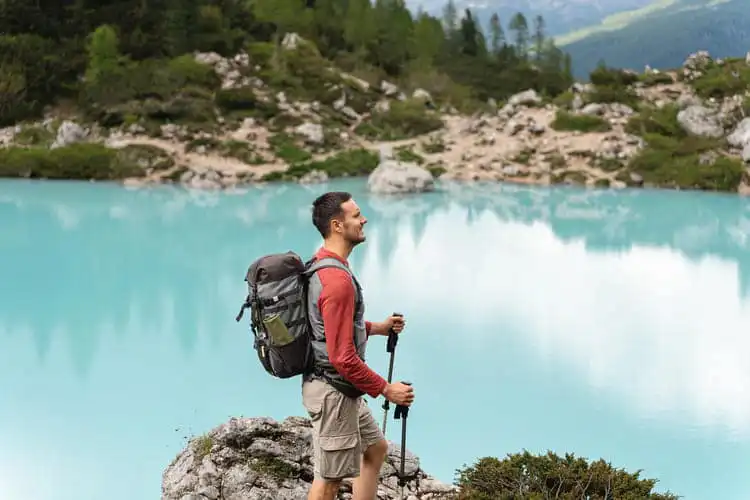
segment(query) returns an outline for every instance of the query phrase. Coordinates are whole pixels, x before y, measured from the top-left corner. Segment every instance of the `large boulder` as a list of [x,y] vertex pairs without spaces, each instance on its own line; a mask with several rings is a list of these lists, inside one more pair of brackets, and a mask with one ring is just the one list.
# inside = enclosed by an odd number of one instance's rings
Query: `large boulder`
[[435,185],[434,178],[430,171],[412,162],[403,162],[392,159],[384,159],[369,176],[368,181],[368,188],[370,192],[381,194],[389,194],[420,193],[434,190]]
[[724,134],[724,130],[720,120],[716,112],[700,105],[692,105],[680,111],[677,116],[677,121],[682,128],[691,135],[712,138],[721,138]]
[[[233,418],[213,429],[203,436],[193,438],[164,471],[162,481],[162,500],[306,500],[313,477],[313,461],[311,424],[308,418],[290,417],[280,423],[270,418]],[[404,497],[413,500],[436,500],[457,498],[457,488],[430,477],[420,467],[419,459],[407,450],[403,475],[409,480],[404,487]],[[400,448],[389,442],[389,452],[380,474],[377,500],[401,499],[397,472],[400,468]],[[350,499],[352,490],[350,480],[345,480],[338,499]]]

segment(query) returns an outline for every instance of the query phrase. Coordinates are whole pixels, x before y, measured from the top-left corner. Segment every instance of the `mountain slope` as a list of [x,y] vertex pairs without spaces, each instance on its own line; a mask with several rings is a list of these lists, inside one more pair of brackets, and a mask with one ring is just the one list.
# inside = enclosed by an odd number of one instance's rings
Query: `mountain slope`
[[[469,8],[481,24],[486,33],[492,13],[498,13],[504,27],[517,12],[522,12],[530,21],[537,15],[542,15],[546,23],[546,30],[548,34],[555,35],[570,32],[600,22],[609,16],[620,12],[644,7],[660,0],[455,0],[456,9],[461,15],[465,9]],[[424,10],[433,14],[440,15],[447,0],[411,0],[406,3],[414,10],[421,6]]]
[[575,77],[586,77],[601,59],[609,66],[640,70],[646,65],[656,68],[678,67],[685,60],[686,55],[701,50],[707,50],[715,57],[743,57],[750,48],[750,6],[748,0],[677,0],[661,10],[655,10],[643,16],[632,16],[633,21],[616,30],[594,33],[566,44],[569,39],[575,39],[576,35],[561,37],[558,41],[564,51],[569,52],[573,60]]

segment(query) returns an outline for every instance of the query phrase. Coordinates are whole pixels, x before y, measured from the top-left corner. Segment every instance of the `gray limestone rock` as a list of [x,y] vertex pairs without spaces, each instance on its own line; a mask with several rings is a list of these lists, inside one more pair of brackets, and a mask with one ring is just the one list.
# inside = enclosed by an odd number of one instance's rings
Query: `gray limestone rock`
[[[313,477],[313,462],[311,424],[307,418],[291,417],[280,423],[268,418],[233,418],[213,429],[203,436],[192,439],[165,470],[162,479],[162,500],[305,500]],[[419,459],[407,450],[405,456],[405,478],[404,497],[420,500],[456,499],[458,491],[455,486],[443,483],[429,476],[420,468]],[[394,500],[400,498],[401,489],[398,484],[398,471],[400,467],[400,447],[389,442],[388,456],[381,470],[378,488],[378,500]],[[345,480],[338,496],[342,499],[351,497],[351,480]]]

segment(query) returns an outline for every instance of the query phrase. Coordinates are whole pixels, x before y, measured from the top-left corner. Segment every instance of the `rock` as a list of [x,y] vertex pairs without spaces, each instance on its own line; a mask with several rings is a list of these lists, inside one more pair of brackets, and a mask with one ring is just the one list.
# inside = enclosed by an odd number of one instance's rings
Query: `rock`
[[368,182],[368,188],[370,192],[384,194],[416,193],[430,191],[434,190],[434,179],[432,175],[429,171],[415,163],[409,162],[401,162],[390,159],[381,162],[375,170],[369,175]]
[[692,135],[706,137],[719,138],[724,135],[724,130],[715,112],[703,106],[697,105],[692,105],[680,111],[677,116],[677,120],[681,127],[687,132]]
[[427,91],[418,87],[413,93],[412,98],[420,101],[427,105],[434,107],[434,102],[431,94]]
[[594,116],[598,116],[603,115],[605,110],[603,104],[592,103],[585,106],[581,111],[582,114],[587,115]]
[[50,147],[50,149],[54,149],[83,141],[87,137],[88,133],[80,125],[65,119],[58,129],[56,139]]
[[327,172],[319,170],[312,170],[300,178],[299,181],[300,184],[310,184],[323,183],[328,181],[329,179]]
[[683,109],[687,108],[691,106],[699,106],[702,104],[700,99],[696,96],[692,94],[682,94],[676,99],[676,104],[679,109]]
[[399,92],[399,88],[395,85],[387,81],[383,80],[380,86],[382,92],[387,96],[391,97],[397,95]]
[[746,64],[750,65],[750,51],[748,51],[746,55],[745,60]]
[[293,32],[288,32],[290,33],[286,33],[282,41],[282,47],[286,50],[295,50],[298,48],[299,44],[302,40],[302,39],[298,34]]
[[508,102],[511,106],[528,105],[536,105],[541,104],[542,100],[535,90],[530,89],[514,95],[509,98]]
[[737,126],[734,130],[727,138],[727,143],[732,147],[740,149],[750,144],[750,118],[744,118]]
[[575,111],[579,110],[585,106],[584,101],[580,94],[575,94],[573,99],[571,103],[571,109]]
[[[191,440],[186,447],[166,468],[162,477],[162,500],[271,500],[306,500],[313,475],[313,463],[311,425],[307,418],[291,417],[280,423],[268,418],[233,418],[202,436]],[[421,470],[418,458],[407,450],[404,475],[407,480],[404,490],[404,498],[441,500],[457,497],[457,488],[434,479]],[[397,472],[400,465],[400,448],[389,441],[388,457],[381,470],[378,488],[378,500],[392,500],[401,498]],[[344,480],[339,498],[351,498],[351,480]]]
[[295,128],[295,132],[300,135],[302,135],[307,143],[320,145],[323,144],[325,138],[323,128],[321,124],[306,122]]

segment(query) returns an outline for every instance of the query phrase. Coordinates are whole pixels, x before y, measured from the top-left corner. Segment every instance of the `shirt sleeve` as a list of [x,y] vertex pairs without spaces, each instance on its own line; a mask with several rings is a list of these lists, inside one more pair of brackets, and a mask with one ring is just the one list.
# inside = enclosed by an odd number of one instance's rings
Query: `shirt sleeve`
[[319,271],[318,275],[322,285],[322,289],[318,302],[322,317],[326,339],[326,344],[330,361],[336,370],[347,380],[360,390],[368,394],[372,397],[376,397],[381,394],[387,383],[382,377],[367,366],[357,354],[353,340],[355,293],[350,277],[345,271],[334,268],[327,268]]

